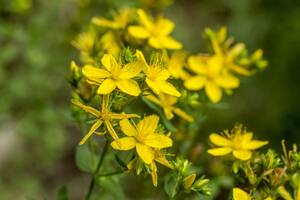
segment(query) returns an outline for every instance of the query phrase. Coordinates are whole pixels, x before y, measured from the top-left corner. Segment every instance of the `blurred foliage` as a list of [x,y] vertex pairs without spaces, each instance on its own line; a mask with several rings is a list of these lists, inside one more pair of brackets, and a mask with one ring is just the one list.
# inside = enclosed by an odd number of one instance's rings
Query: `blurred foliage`
[[[69,111],[69,89],[65,78],[70,58],[77,58],[76,53],[70,42],[78,32],[85,29],[92,16],[99,15],[106,15],[114,8],[128,5],[132,6],[143,3],[144,6],[152,6],[156,9],[169,5],[171,1],[164,0],[159,6],[148,0],[53,0],[49,1],[37,0],[0,0],[0,139],[0,145],[4,146],[12,140],[6,140],[9,130],[13,130],[12,138],[13,142],[4,153],[0,154],[0,187],[1,199],[53,199],[59,189],[59,198],[64,200],[67,190],[58,186],[66,183],[73,189],[68,191],[71,199],[82,199],[84,185],[87,181],[74,166],[75,159],[74,152],[80,137],[79,129],[73,126]],[[299,92],[300,78],[299,58],[300,52],[300,3],[296,0],[283,1],[257,0],[213,0],[177,0],[166,12],[167,16],[176,22],[175,36],[185,44],[193,53],[204,47],[201,34],[206,26],[218,27],[222,25],[228,25],[231,35],[235,35],[238,41],[244,41],[251,50],[258,46],[264,49],[270,66],[265,72],[250,80],[236,91],[235,95],[226,97],[221,109],[214,108],[207,110],[208,117],[202,128],[198,131],[202,138],[213,131],[218,131],[233,125],[237,120],[245,124],[257,133],[265,134],[264,138],[271,138],[275,148],[279,148],[279,142],[283,137],[290,143],[300,141],[300,112],[299,108],[300,96]],[[193,146],[192,151],[184,152],[187,148],[184,144],[181,151],[186,153],[194,163],[205,168],[205,163],[200,162],[199,156],[207,156],[202,147],[208,141],[198,140]],[[230,189],[232,180],[224,175],[214,181]],[[104,185],[113,185],[106,188],[118,187],[115,181],[100,179],[97,184]],[[133,186],[127,186],[125,191],[131,198],[135,198]],[[141,198],[148,197],[152,190],[139,192]],[[122,199],[120,196],[110,197],[104,196],[108,199]],[[193,38],[200,38],[196,42]]]

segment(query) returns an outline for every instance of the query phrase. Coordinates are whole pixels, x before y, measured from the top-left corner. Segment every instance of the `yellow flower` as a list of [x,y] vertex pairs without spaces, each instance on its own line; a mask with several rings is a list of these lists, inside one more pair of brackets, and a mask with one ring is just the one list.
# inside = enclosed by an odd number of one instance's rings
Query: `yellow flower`
[[190,56],[188,59],[188,63],[189,69],[195,73],[196,75],[190,77],[185,80],[184,85],[187,89],[192,90],[199,90],[205,87],[205,91],[210,100],[214,103],[216,103],[220,101],[222,97],[222,89],[231,89],[239,87],[239,79],[229,73],[228,71],[224,70],[222,62],[222,58],[219,56],[206,57],[202,56]]
[[159,117],[155,115],[151,115],[146,117],[138,123],[136,127],[131,124],[128,119],[124,119],[120,121],[120,124],[122,131],[127,137],[120,138],[118,143],[115,141],[111,143],[112,147],[117,150],[130,150],[136,148],[137,153],[142,160],[147,164],[151,164],[155,157],[155,152],[152,148],[156,148],[160,149],[165,148],[172,146],[172,140],[168,136],[161,134],[155,132],[159,121]]
[[93,17],[92,19],[92,23],[94,23],[96,25],[103,27],[105,27],[113,29],[121,29],[126,27],[128,22],[130,19],[132,15],[132,11],[134,11],[127,8],[122,8],[124,9],[119,10],[119,12],[113,16],[113,20],[109,20],[105,18],[101,17]]
[[182,44],[177,41],[169,35],[173,30],[174,28],[174,23],[171,21],[167,19],[161,17],[154,21],[150,19],[150,18],[143,10],[139,9],[137,13],[139,17],[140,25],[132,25],[128,27],[128,30],[129,34],[135,38],[140,39],[147,39],[150,46],[157,49],[180,49],[182,48]]
[[208,153],[214,156],[221,156],[226,155],[230,153],[232,153],[235,158],[239,159],[244,161],[250,159],[252,155],[252,150],[258,149],[259,148],[269,143],[266,141],[252,140],[253,134],[252,132],[247,132],[247,130],[243,129],[242,125],[238,125],[233,128],[230,135],[227,130],[224,132],[225,136],[222,136],[218,134],[214,133],[212,133],[209,137],[211,142],[219,147],[211,149],[210,150],[209,148]]
[[165,115],[168,120],[172,119],[174,116],[174,114],[178,115],[180,117],[185,120],[189,122],[193,122],[193,117],[189,115],[178,107],[175,107],[176,101],[177,103],[178,98],[173,96],[162,94],[159,95],[159,98],[151,94],[147,95],[147,93],[145,97],[149,100],[163,108],[164,112]]
[[[246,76],[253,74],[249,69],[245,68],[245,66],[238,64],[238,58],[246,49],[244,44],[242,43],[238,43],[231,47],[230,48],[229,43],[230,39],[226,40],[227,38],[227,27],[223,27],[216,33],[209,29],[206,29],[206,32],[209,36],[210,42],[215,55],[219,56],[222,60],[223,63],[226,68],[238,74]],[[250,62],[250,60],[248,59],[244,60],[244,64],[251,64],[249,63],[245,63],[245,61]],[[261,49],[260,52],[255,53],[254,55],[261,52],[262,53]]]
[[184,70],[185,60],[187,56],[185,52],[179,51],[174,52],[171,57],[172,58],[169,58],[166,51],[164,52],[164,56],[167,67],[166,67],[172,76],[173,77],[177,79],[181,79],[184,80],[188,78],[189,76],[189,74]]
[[110,112],[109,109],[109,96],[107,95],[103,95],[101,107],[101,111],[89,106],[87,106],[75,100],[71,100],[73,104],[79,107],[86,112],[92,115],[96,118],[96,121],[92,126],[89,131],[80,142],[79,144],[81,145],[85,143],[88,138],[94,133],[95,133],[98,128],[104,123],[108,131],[114,140],[118,140],[119,138],[114,129],[113,128],[111,121],[115,119],[125,119],[132,118],[136,117],[139,118],[139,116],[135,114],[127,114],[123,113],[119,114]]
[[121,52],[121,48],[119,43],[115,35],[112,31],[108,31],[101,37],[100,42],[101,46],[106,54],[111,54],[116,57],[119,56],[120,52]]
[[102,58],[101,61],[105,69],[102,69],[89,65],[84,66],[82,70],[83,73],[91,83],[98,84],[100,85],[97,91],[98,94],[110,94],[114,89],[118,88],[123,92],[130,95],[134,96],[138,96],[141,91],[137,82],[131,79],[136,76],[140,73],[141,69],[136,63],[130,63],[123,66],[117,62],[113,56],[109,54],[105,54]]
[[249,194],[239,188],[233,188],[233,200],[251,200],[251,198]]
[[169,95],[178,97],[181,95],[173,85],[166,80],[170,77],[170,73],[167,70],[162,67],[160,63],[153,63],[149,65],[147,63],[142,52],[138,50],[136,52],[137,60],[139,61],[143,68],[143,70],[146,76],[145,80],[150,89],[156,94],[164,93]]

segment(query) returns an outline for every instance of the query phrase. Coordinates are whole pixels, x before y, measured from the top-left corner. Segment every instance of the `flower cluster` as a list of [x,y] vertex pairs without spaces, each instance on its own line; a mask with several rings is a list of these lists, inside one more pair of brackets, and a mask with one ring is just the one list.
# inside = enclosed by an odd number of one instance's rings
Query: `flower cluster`
[[[155,17],[145,10],[132,8],[123,8],[114,13],[111,18],[93,17],[90,28],[85,32],[80,34],[72,43],[80,52],[80,59],[77,63],[72,60],[70,81],[73,90],[72,101],[75,111],[78,107],[86,113],[84,120],[82,112],[78,120],[89,129],[82,139],[78,144],[92,143],[91,135],[104,136],[117,154],[116,159],[121,166],[127,171],[134,171],[138,174],[147,174],[151,175],[154,187],[158,185],[158,162],[173,171],[164,188],[169,188],[168,181],[177,187],[168,195],[172,197],[181,190],[188,193],[192,191],[208,195],[210,194],[207,185],[208,180],[202,176],[197,178],[198,174],[189,170],[189,162],[181,158],[174,159],[175,155],[168,152],[168,148],[172,147],[175,142],[171,134],[185,131],[183,127],[200,120],[195,118],[198,114],[190,100],[204,89],[209,101],[216,104],[221,101],[223,92],[230,93],[232,89],[239,87],[241,77],[252,75],[258,69],[266,67],[267,63],[262,57],[262,50],[258,50],[249,56],[243,43],[233,44],[232,38],[227,38],[227,29],[223,28],[216,32],[209,29],[205,29],[205,37],[209,41],[211,52],[192,55],[183,49],[183,44],[171,36],[175,26],[174,22],[160,15]],[[213,133],[210,137],[211,142],[219,147],[208,150],[208,153],[217,156],[225,155],[231,153],[240,160],[245,161],[252,157],[252,151],[267,144],[267,142],[252,140],[252,134],[238,126],[230,133],[225,131],[223,136]],[[127,157],[120,160],[119,155],[127,152]],[[183,126],[173,126],[174,122]],[[198,104],[202,102],[196,97]]]

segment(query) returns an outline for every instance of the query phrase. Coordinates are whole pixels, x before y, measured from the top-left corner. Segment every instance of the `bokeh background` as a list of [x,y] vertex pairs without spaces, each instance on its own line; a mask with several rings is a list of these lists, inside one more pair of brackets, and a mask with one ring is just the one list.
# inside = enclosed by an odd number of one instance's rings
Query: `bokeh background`
[[[78,52],[72,47],[71,42],[79,32],[85,30],[92,16],[99,15],[107,16],[112,9],[124,6],[133,6],[154,0],[50,0],[0,0],[0,199],[55,199],[58,188],[62,185],[68,186],[71,199],[82,199],[89,177],[76,168],[74,157],[76,147],[81,135],[78,127],[72,118],[70,110],[70,89],[67,80],[70,59],[78,60]],[[285,138],[289,144],[296,143],[300,144],[300,6],[299,0],[176,0],[174,4],[165,10],[166,16],[176,22],[175,37],[184,43],[185,47],[191,52],[205,51],[205,43],[202,37],[203,29],[208,26],[215,28],[225,25],[229,27],[229,33],[235,36],[236,40],[245,42],[249,49],[263,48],[270,65],[266,70],[244,80],[240,88],[234,91],[234,95],[224,98],[224,104],[206,111],[207,117],[198,135],[199,143],[207,144],[207,134],[232,127],[236,121],[243,123],[260,138],[270,140],[270,146],[279,150],[281,139]]]

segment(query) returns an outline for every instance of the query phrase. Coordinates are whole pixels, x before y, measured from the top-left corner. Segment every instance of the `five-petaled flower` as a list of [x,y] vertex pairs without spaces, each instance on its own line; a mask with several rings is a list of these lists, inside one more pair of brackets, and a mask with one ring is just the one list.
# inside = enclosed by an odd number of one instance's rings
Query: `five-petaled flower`
[[249,160],[252,156],[252,150],[258,149],[259,148],[269,143],[266,141],[252,140],[253,134],[252,132],[247,132],[247,130],[243,129],[242,125],[236,125],[232,130],[230,135],[228,131],[224,131],[224,136],[218,135],[220,134],[212,133],[209,137],[211,142],[218,147],[211,149],[208,150],[208,153],[214,156],[221,156],[226,155],[230,153],[232,153],[235,158],[245,161],[245,160]]
[[113,139],[118,141],[119,137],[115,131],[111,122],[112,120],[116,119],[120,120],[121,119],[135,118],[139,118],[139,116],[135,114],[130,114],[120,113],[122,114],[114,113],[110,112],[109,107],[109,96],[107,95],[103,95],[101,106],[101,111],[89,106],[87,106],[83,104],[78,101],[72,100],[73,104],[79,107],[86,112],[96,117],[96,121],[91,127],[89,131],[80,142],[79,145],[84,144],[89,137],[94,133],[95,133],[100,126],[104,123],[108,131],[112,137]]
[[129,34],[135,38],[142,39],[148,39],[148,42],[151,47],[158,49],[180,49],[182,48],[182,44],[177,41],[169,35],[173,30],[174,28],[174,23],[170,20],[160,17],[155,20],[156,21],[151,20],[149,16],[141,9],[140,8],[137,12],[139,19],[140,25],[132,25],[128,27],[128,30]]
[[145,81],[146,83],[152,91],[156,94],[164,93],[169,95],[178,97],[181,95],[173,85],[166,80],[170,77],[170,74],[167,69],[163,68],[163,66],[158,62],[150,63],[150,65],[148,65],[142,52],[138,50],[137,49],[136,54],[138,63],[140,63],[144,72],[146,76]]
[[203,56],[190,56],[188,59],[188,65],[189,69],[195,73],[196,75],[190,77],[185,80],[184,85],[187,89],[196,91],[205,88],[205,91],[210,100],[214,103],[216,103],[220,101],[222,97],[222,88],[226,89],[230,89],[237,88],[240,82],[239,79],[232,75],[226,70],[224,70],[223,62],[221,57],[216,55],[211,57]]
[[167,136],[163,134],[157,133],[156,130],[159,121],[159,117],[155,115],[147,116],[137,124],[137,126],[131,124],[128,119],[124,119],[120,121],[120,126],[122,131],[127,137],[120,138],[117,143],[115,140],[111,144],[112,147],[117,150],[130,150],[136,148],[137,153],[142,160],[147,164],[151,164],[155,158],[155,153],[154,148],[161,149],[173,146],[172,145],[172,140]]
[[99,68],[89,65],[84,66],[82,70],[83,73],[87,78],[90,82],[95,84],[100,85],[97,91],[98,94],[109,94],[116,88],[120,89],[124,93],[134,96],[138,96],[141,91],[137,82],[134,80],[132,78],[138,75],[141,71],[141,67],[135,62],[124,65],[124,66],[116,61],[116,60],[113,56],[109,54],[105,54],[101,60],[104,69]]

